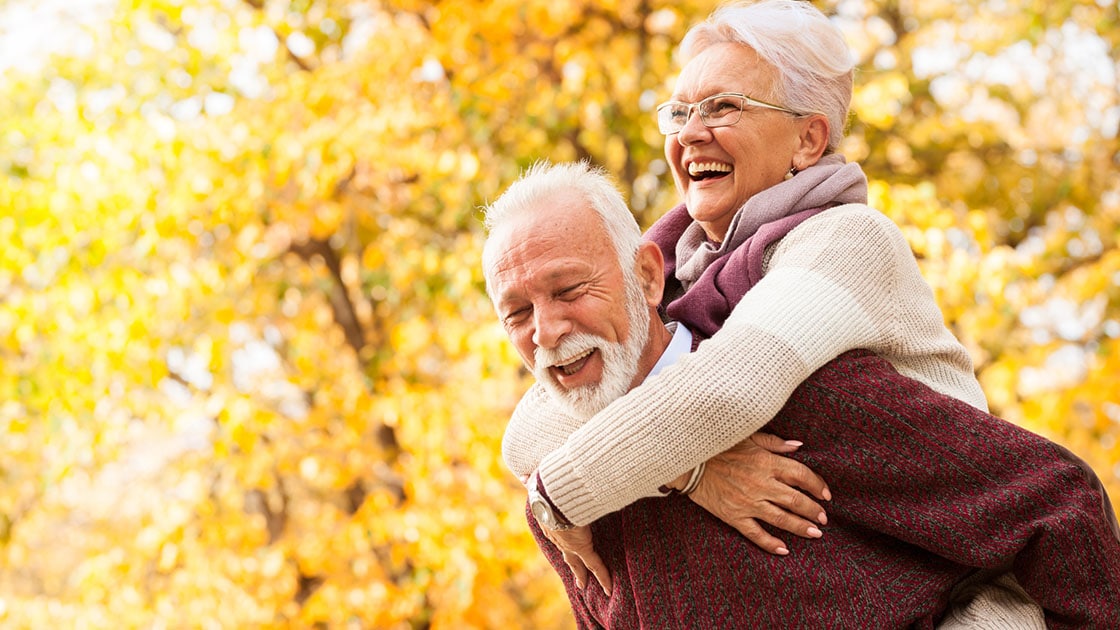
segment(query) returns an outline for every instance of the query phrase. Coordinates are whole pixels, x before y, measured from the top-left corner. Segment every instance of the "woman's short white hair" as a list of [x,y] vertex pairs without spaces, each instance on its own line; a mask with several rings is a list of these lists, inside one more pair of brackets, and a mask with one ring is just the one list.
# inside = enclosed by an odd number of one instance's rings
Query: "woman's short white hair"
[[764,0],[757,2],[732,2],[719,7],[707,20],[691,28],[680,44],[678,52],[682,61],[686,61],[712,45],[729,42],[746,45],[777,70],[780,78],[772,93],[756,97],[773,99],[786,107],[799,112],[824,114],[829,119],[830,133],[827,153],[835,152],[843,138],[853,89],[855,58],[839,29],[819,10],[806,0]]
[[[548,212],[551,207],[550,201],[562,196],[576,194],[584,198],[599,215],[615,249],[619,263],[625,275],[632,272],[641,238],[641,230],[614,181],[603,169],[584,161],[555,164],[543,160],[535,163],[494,202],[484,207],[484,224],[490,234],[511,218],[530,213]],[[491,269],[498,252],[493,251],[489,238],[483,250],[483,267],[489,289]]]

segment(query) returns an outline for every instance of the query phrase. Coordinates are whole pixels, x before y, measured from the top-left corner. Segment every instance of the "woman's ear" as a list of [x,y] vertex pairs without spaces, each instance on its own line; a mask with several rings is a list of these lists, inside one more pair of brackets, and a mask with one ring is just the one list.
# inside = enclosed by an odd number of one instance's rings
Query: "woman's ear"
[[635,262],[635,271],[648,305],[655,308],[660,305],[664,289],[664,257],[659,247],[654,242],[643,240],[639,246]]
[[798,144],[793,157],[793,164],[799,171],[816,164],[827,149],[830,135],[830,127],[827,117],[821,114],[812,114],[801,121]]

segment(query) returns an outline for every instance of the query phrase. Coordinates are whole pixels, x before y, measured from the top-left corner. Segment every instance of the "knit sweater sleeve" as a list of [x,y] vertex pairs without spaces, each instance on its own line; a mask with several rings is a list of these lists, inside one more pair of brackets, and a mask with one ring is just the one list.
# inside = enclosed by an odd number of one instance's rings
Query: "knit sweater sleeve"
[[538,466],[542,458],[549,452],[562,446],[571,433],[584,422],[568,414],[539,383],[533,385],[520,400],[503,434],[502,454],[507,467],[519,478],[528,477]]
[[[542,457],[538,470],[553,502],[575,524],[585,524],[649,495],[651,490],[748,437],[774,417],[797,386],[821,365],[850,349],[883,347],[902,334],[927,334],[922,327],[902,331],[914,302],[899,292],[914,285],[914,274],[925,290],[911,252],[900,231],[887,217],[865,206],[841,206],[810,219],[784,237],[771,256],[765,275],[736,306],[720,331],[692,353],[616,401],[570,434],[563,444]],[[942,321],[931,294],[928,303],[933,312],[916,319]]]

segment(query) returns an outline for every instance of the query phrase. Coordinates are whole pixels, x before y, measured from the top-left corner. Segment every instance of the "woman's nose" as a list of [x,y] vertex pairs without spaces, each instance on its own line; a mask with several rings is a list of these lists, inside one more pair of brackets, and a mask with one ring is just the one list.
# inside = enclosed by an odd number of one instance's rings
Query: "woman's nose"
[[684,125],[677,134],[677,142],[683,146],[687,146],[710,139],[711,135],[710,129],[704,125],[699,112],[694,109],[690,114]]

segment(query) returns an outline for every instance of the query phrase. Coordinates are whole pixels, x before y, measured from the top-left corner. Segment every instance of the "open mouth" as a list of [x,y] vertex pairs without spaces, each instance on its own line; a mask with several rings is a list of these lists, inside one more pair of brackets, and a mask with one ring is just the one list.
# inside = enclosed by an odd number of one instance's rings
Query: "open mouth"
[[688,173],[690,178],[694,181],[698,181],[726,176],[733,171],[732,165],[716,162],[693,162],[688,164]]
[[563,364],[558,364],[551,366],[551,369],[556,370],[567,376],[570,376],[580,371],[586,364],[588,360],[597,350],[593,348],[585,351]]

